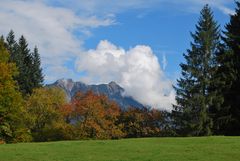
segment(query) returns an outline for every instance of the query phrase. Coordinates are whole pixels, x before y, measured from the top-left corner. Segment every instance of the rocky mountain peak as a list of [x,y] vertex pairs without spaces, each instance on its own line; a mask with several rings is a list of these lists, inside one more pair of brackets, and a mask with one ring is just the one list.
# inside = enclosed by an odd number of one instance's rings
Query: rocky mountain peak
[[114,101],[119,104],[118,105],[124,109],[130,107],[130,106],[138,108],[142,108],[144,106],[143,105],[132,98],[133,97],[123,96],[122,94],[124,91],[124,89],[115,82],[113,81],[107,84],[92,85],[88,85],[84,83],[80,82],[75,82],[71,79],[59,79],[54,83],[46,86],[53,86],[62,88],[65,92],[68,98],[68,100],[71,100],[77,92],[82,92],[84,93],[90,90],[94,92],[96,94],[103,94],[107,96],[110,100]]
[[112,92],[116,93],[120,93],[124,92],[124,89],[115,82],[113,81],[109,83],[108,86]]
[[65,78],[57,80],[54,84],[55,84],[60,87],[63,88],[65,89],[63,90],[71,91],[75,83],[74,82],[72,79],[63,79]]

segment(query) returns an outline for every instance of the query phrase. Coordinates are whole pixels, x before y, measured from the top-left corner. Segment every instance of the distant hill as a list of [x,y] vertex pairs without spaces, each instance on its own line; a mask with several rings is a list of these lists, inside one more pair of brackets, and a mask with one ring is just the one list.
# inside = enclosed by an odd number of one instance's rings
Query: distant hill
[[62,88],[66,93],[69,100],[71,100],[76,93],[79,92],[79,91],[84,93],[90,90],[94,92],[96,94],[102,94],[106,95],[109,99],[114,101],[123,109],[130,107],[128,106],[139,108],[143,108],[144,106],[140,103],[129,96],[123,96],[124,89],[114,82],[110,82],[109,84],[89,85],[86,84],[82,82],[75,82],[71,79],[59,79],[61,80],[57,80],[55,83],[47,85],[48,86],[54,86]]

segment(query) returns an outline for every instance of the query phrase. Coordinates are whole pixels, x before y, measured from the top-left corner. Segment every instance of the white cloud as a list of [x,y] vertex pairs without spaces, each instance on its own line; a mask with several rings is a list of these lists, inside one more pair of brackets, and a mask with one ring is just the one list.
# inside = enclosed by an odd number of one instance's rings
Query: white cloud
[[[0,20],[1,22],[0,33],[6,35],[10,29],[13,29],[18,37],[22,34],[29,40],[30,46],[37,45],[39,49],[42,59],[43,66],[47,81],[55,80],[60,77],[67,76],[67,75],[76,77],[76,75],[68,73],[74,73],[73,69],[68,68],[64,67],[67,62],[72,61],[76,58],[76,54],[82,49],[83,39],[75,37],[74,32],[77,31],[81,33],[85,37],[89,35],[91,28],[95,28],[101,26],[105,26],[112,25],[115,21],[111,18],[103,18],[101,19],[95,16],[79,16],[75,14],[72,10],[65,8],[48,6],[40,1],[33,1],[1,0],[0,11]],[[65,70],[61,69],[65,68]]]
[[97,0],[70,0],[66,1],[58,0],[41,0],[39,1],[43,1],[49,4],[58,4],[58,5],[67,7],[76,10],[74,11],[79,11],[84,12],[88,14],[102,14],[117,13],[122,12],[129,9],[140,9],[153,7],[155,4],[166,0],[147,0],[149,1],[143,0],[103,0],[105,1]]
[[208,4],[211,6],[209,7],[215,8],[219,10],[225,14],[233,14],[234,12],[235,11],[227,7],[228,5],[233,3],[233,1],[227,0],[180,0],[182,1],[176,0],[171,1],[174,2],[176,4],[181,4],[185,6],[184,9],[186,11],[190,10],[191,11],[198,13],[199,13],[200,9],[204,6],[202,5]]
[[99,43],[96,49],[93,49],[81,54],[76,64],[77,69],[82,72],[86,72],[88,74],[81,80],[87,83],[102,83],[109,82],[114,80],[122,86],[126,91],[126,95],[132,96],[137,100],[142,103],[160,109],[171,110],[172,106],[172,103],[174,103],[175,95],[172,88],[172,82],[165,78],[164,74],[160,67],[157,57],[153,53],[150,47],[142,45],[139,45],[126,51],[122,48],[118,47],[106,40]]
[[222,5],[219,5],[218,8],[224,13],[230,15],[234,15],[235,13],[235,11]]
[[58,0],[41,0],[39,1],[44,1],[50,3],[48,4],[56,3],[63,6],[75,9],[77,11],[84,11],[87,13],[101,14],[112,13],[117,13],[122,12],[129,9],[150,9],[148,8],[154,9],[163,7],[168,4],[169,4],[173,7],[178,7],[176,8],[185,12],[190,12],[188,11],[199,13],[200,9],[202,8],[204,4],[210,4],[212,7],[217,9],[221,11],[226,14],[231,14],[235,12],[226,6],[231,3],[232,5],[233,1],[227,0],[170,0],[172,1],[166,0],[118,0],[120,1],[106,0],[102,1],[96,0],[70,0],[66,1]]
[[162,62],[163,70],[165,70],[167,66],[167,62],[168,64],[166,57],[165,53],[164,55],[163,53]]

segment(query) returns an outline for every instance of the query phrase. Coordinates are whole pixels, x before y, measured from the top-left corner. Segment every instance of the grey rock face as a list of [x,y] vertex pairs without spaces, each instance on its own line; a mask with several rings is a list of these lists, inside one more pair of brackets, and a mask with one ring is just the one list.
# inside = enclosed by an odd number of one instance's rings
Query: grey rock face
[[99,94],[103,94],[107,96],[110,100],[114,101],[123,109],[125,109],[129,107],[141,108],[145,107],[143,105],[129,96],[125,96],[123,95],[124,91],[124,89],[114,82],[110,82],[109,84],[89,85],[86,84],[81,82],[75,82],[71,79],[62,79],[58,80],[54,83],[46,86],[54,86],[62,88],[65,91],[69,101],[70,100],[71,100],[77,92],[82,92],[84,93],[90,90],[99,95]]

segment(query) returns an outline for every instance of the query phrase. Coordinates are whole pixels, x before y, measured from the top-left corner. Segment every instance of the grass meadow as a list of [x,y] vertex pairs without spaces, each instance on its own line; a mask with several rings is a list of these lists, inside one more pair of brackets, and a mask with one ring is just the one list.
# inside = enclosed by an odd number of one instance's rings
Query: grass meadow
[[240,137],[189,137],[185,138],[145,138],[133,139],[111,140],[96,140],[74,141],[47,142],[45,143],[30,143],[8,144],[0,145],[0,161],[240,161]]

